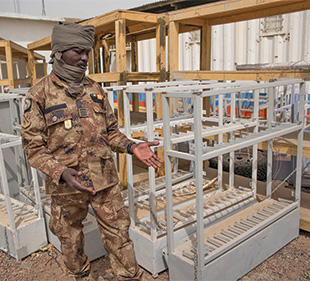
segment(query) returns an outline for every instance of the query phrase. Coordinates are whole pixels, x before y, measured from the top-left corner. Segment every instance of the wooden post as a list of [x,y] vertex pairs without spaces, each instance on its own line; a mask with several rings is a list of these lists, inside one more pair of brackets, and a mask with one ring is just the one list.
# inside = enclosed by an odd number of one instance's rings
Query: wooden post
[[43,59],[43,66],[44,76],[48,75],[47,74],[47,64],[45,59]]
[[[110,54],[109,45],[107,41],[107,39],[103,39],[102,42],[102,51],[103,65],[103,69],[102,71],[103,73],[110,72]],[[105,84],[104,82],[104,86],[110,86],[110,83],[106,82]]]
[[89,52],[88,67],[89,74],[94,74],[94,51],[93,49]]
[[[137,42],[135,37],[133,37],[133,39],[131,42],[131,56],[132,72],[138,72],[138,42]],[[139,112],[139,93],[133,93],[132,96],[132,111],[135,112]],[[134,82],[133,84],[139,84]]]
[[101,73],[100,56],[100,52],[101,42],[99,38],[97,36],[95,39],[95,44],[93,50],[94,48],[94,69],[95,73]]
[[[206,22],[201,28],[200,49],[200,70],[211,70],[211,27],[208,21],[206,21]],[[206,116],[209,117],[210,115],[210,97],[207,97],[203,99],[203,108],[206,112]]]
[[[165,20],[160,18],[159,22],[156,27],[156,71],[161,73],[160,74],[160,82],[162,82],[166,80],[166,51],[165,53],[166,45],[166,31]],[[157,93],[157,119],[159,119],[163,117],[162,93]],[[164,158],[164,151],[163,147],[159,147],[158,150],[158,157],[163,160]],[[165,169],[163,164],[162,167],[157,170],[159,176],[163,176]],[[163,131],[161,131],[160,134],[163,135]]]
[[168,58],[168,68],[169,72],[179,70],[179,23],[173,21],[169,23],[169,34],[168,49],[169,53]]
[[14,89],[14,79],[13,64],[12,49],[10,43],[10,41],[6,41],[5,44],[6,64],[7,62],[7,71],[9,83],[9,88]]
[[36,69],[35,60],[34,51],[32,50],[28,50],[28,62],[31,75],[31,79],[32,83],[33,86],[36,82],[37,78]]
[[[125,85],[127,81],[126,70],[126,20],[121,18],[115,21],[115,34],[116,56],[116,71],[120,73],[120,79],[116,85]],[[119,154],[119,168],[120,182],[123,187],[127,186],[126,160],[125,154]],[[118,91],[117,96],[118,120],[119,126],[124,126],[124,108],[123,95],[122,91]]]

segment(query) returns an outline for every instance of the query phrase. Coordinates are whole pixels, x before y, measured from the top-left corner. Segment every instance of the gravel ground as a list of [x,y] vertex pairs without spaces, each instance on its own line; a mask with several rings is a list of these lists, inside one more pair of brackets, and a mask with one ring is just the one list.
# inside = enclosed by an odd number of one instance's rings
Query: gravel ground
[[[267,281],[278,280],[285,281],[310,280],[310,232],[300,231],[300,236],[272,256],[240,279],[242,281]],[[61,254],[50,244],[47,248],[32,254],[19,262],[0,251],[0,279],[4,281],[13,281],[17,280],[30,281],[73,281],[73,278],[68,276],[63,264]],[[111,270],[109,262],[105,256],[92,262],[92,267],[94,274],[98,281],[107,280],[115,280]],[[153,279],[151,275],[146,270],[143,276],[143,280],[154,280],[161,281],[169,279],[168,271],[161,272],[157,279]]]

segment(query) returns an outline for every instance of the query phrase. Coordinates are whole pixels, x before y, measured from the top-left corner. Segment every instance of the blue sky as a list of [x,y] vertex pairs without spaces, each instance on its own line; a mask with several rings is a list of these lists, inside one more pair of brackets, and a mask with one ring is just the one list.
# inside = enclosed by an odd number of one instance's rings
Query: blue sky
[[44,1],[46,15],[52,17],[60,17],[83,18],[88,18],[96,16],[112,11],[116,9],[127,9],[158,1],[158,0],[0,0],[0,12],[11,12],[9,13],[19,12],[23,14],[36,15],[42,15],[42,2]]

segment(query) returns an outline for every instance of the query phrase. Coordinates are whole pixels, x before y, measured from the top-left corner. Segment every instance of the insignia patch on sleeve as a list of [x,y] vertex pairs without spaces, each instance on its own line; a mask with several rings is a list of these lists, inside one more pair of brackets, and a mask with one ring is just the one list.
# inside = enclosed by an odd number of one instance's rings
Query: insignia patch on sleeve
[[91,97],[94,102],[101,103],[103,102],[103,96],[98,94],[93,93],[89,95],[91,96]]
[[31,109],[32,103],[32,99],[28,98],[26,98],[24,102],[24,113],[25,113]]

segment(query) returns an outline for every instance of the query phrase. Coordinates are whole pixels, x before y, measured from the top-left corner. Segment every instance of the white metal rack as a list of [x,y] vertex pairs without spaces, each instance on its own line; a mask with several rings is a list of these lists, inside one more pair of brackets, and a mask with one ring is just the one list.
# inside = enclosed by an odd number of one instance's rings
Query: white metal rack
[[[166,89],[163,98],[163,109],[166,188],[167,243],[168,247],[164,252],[169,268],[169,275],[171,280],[234,280],[239,278],[293,239],[298,236],[302,146],[304,118],[304,110],[299,111],[299,118],[297,123],[283,123],[279,124],[275,122],[275,95],[277,88],[290,85],[299,85],[300,108],[304,108],[304,81],[300,79],[292,79],[261,84],[254,82],[241,82],[211,84],[207,90],[200,86],[184,87],[180,89]],[[194,174],[196,190],[196,197],[193,209],[196,222],[193,234],[181,240],[175,226],[175,203],[173,199],[173,187],[170,174],[173,158],[180,158],[189,160],[194,162]],[[295,202],[286,202],[272,199],[272,152],[273,138],[286,135],[292,132],[298,132],[298,149],[296,169]],[[193,132],[184,136],[175,131],[175,135],[170,134],[172,126],[169,110],[169,105],[171,98],[191,98],[194,110],[194,121]],[[246,190],[240,187],[235,187],[234,180],[234,151],[250,146],[253,150],[251,190]],[[257,145],[264,141],[268,142],[268,157],[266,200],[260,202],[256,200],[257,174]],[[207,197],[203,190],[203,162],[213,157],[218,157],[218,193]],[[252,116],[246,120],[238,119],[235,106],[231,106],[231,116],[226,116],[224,99],[229,99],[231,105],[235,105],[238,95],[242,92],[251,92],[253,96],[253,109]],[[215,113],[218,120],[217,127],[210,127],[205,124],[202,115],[202,98],[218,96],[218,109]],[[224,191],[222,179],[222,156],[226,153],[230,154],[229,189]],[[267,121],[263,123],[259,122],[259,93],[261,89],[266,89],[268,98],[266,102],[267,114]],[[179,152],[173,144],[181,142],[193,142],[193,153]],[[230,206],[230,192],[245,193],[249,196],[245,198],[235,198],[234,204]],[[215,136],[217,140],[216,144],[212,147],[203,142],[203,138]],[[223,133],[229,133],[229,142],[223,142]],[[247,132],[245,134],[237,134],[239,130]],[[229,124],[224,125],[224,117]],[[241,204],[245,199],[248,204]],[[285,227],[289,224],[290,228]]]
[[8,181],[3,154],[3,150],[11,148],[15,149],[15,155],[21,155],[16,150],[21,149],[21,138],[17,136],[0,133],[0,173],[2,194],[0,194],[0,233],[2,234],[0,240],[0,248],[18,260],[19,260],[37,250],[47,244],[47,240],[44,220],[41,202],[40,198],[38,180],[37,175],[34,169],[31,169],[32,182],[31,182],[34,192],[34,207],[20,201],[11,198],[8,185]]
[[[149,177],[148,181],[137,185],[133,185],[133,178],[132,157],[127,154],[127,169],[128,191],[123,192],[125,202],[128,206],[131,219],[131,226],[130,231],[131,239],[134,241],[136,254],[139,264],[151,272],[155,276],[167,267],[162,256],[162,249],[167,246],[167,229],[166,214],[165,210],[166,206],[166,196],[163,183],[165,177],[156,178],[154,169],[149,168]],[[163,137],[158,132],[163,129],[163,119],[153,120],[154,109],[153,100],[158,94],[161,95],[167,91],[167,89],[175,91],[184,91],[191,92],[193,87],[202,90],[210,90],[217,81],[173,81],[175,82],[158,83],[113,87],[105,88],[111,102],[113,99],[113,91],[123,91],[124,97],[124,105],[125,127],[120,129],[131,139],[133,133],[142,132],[144,136],[143,140],[151,141],[158,140],[161,147],[163,144]],[[175,194],[183,194],[180,196],[175,196],[175,201],[177,205],[175,209],[180,215],[174,217],[174,226],[178,233],[179,239],[187,236],[194,231],[193,223],[196,221],[196,215],[193,211],[195,192],[188,196],[182,196],[191,190],[193,192],[196,184],[191,171],[178,171],[175,161],[175,165],[170,173]],[[146,121],[141,124],[131,124],[129,96],[130,93],[144,93],[146,97]],[[177,107],[180,99],[174,99],[172,108],[173,110],[173,117],[170,121],[171,126],[176,127],[183,127],[187,125],[193,126],[195,121],[190,109],[188,99],[181,100],[183,105],[180,113]],[[188,132],[178,136],[184,140],[176,140],[174,144],[176,145],[189,137]],[[227,213],[234,211],[234,198],[227,206]],[[203,121],[210,122],[218,122],[218,118],[203,118]],[[249,200],[240,201],[240,207],[249,203]],[[254,125],[245,120],[249,128]],[[237,129],[243,128],[243,125],[237,125]],[[218,87],[226,88],[225,83]],[[139,139],[133,139],[137,142],[143,141]],[[145,248],[151,249],[145,253]],[[227,130],[225,126],[223,133]],[[209,183],[204,180],[204,184]],[[209,190],[204,193],[208,194]]]

